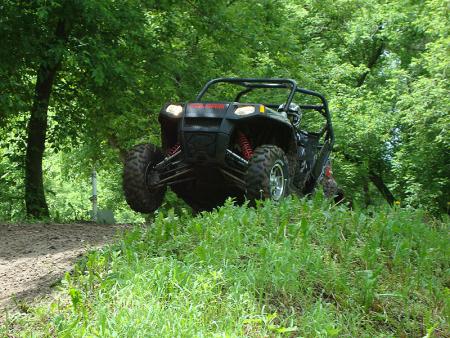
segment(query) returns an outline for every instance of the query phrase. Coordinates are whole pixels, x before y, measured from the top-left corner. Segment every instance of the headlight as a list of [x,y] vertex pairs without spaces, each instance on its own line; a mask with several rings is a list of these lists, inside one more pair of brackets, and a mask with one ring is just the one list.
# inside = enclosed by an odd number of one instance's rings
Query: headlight
[[174,117],[178,117],[182,114],[183,108],[181,105],[174,105],[170,104],[172,105],[167,106],[166,111],[168,113]]
[[241,106],[243,107],[239,107],[234,111],[234,115],[235,114],[239,116],[243,116],[254,113],[255,111],[255,107],[253,106]]

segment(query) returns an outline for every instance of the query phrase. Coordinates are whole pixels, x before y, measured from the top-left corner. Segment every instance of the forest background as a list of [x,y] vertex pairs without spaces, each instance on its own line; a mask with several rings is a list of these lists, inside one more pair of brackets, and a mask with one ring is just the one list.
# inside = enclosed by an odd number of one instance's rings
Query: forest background
[[[0,9],[0,220],[15,221],[31,218],[51,218],[55,220],[76,220],[89,218],[90,174],[95,167],[99,178],[99,203],[101,208],[114,210],[117,220],[121,221],[139,218],[125,204],[121,187],[122,160],[127,149],[140,142],[159,142],[158,111],[165,102],[191,100],[207,80],[217,77],[286,77],[296,79],[299,85],[322,93],[329,99],[336,136],[332,167],[339,183],[355,204],[364,207],[385,203],[424,208],[433,214],[448,213],[450,185],[449,42],[449,2],[442,0],[417,1],[343,0],[260,0],[177,1],[125,0],[41,0],[29,1],[1,0]],[[165,204],[174,205],[180,203],[170,194]]]

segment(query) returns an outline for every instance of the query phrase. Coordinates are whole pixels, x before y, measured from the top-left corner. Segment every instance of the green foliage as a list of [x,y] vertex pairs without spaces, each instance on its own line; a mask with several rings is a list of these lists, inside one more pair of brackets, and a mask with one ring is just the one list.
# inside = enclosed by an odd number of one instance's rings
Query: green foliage
[[153,224],[127,231],[114,246],[90,253],[63,281],[57,300],[31,310],[31,315],[13,315],[0,332],[14,336],[116,336],[281,336],[293,334],[297,336],[425,336],[428,331],[444,336],[448,329],[449,306],[447,289],[449,265],[448,224],[427,218],[423,212],[402,209],[380,210],[371,215],[334,206],[318,196],[311,200],[286,200],[276,206],[269,202],[262,203],[257,208],[237,207],[231,202],[211,213],[204,213],[194,218],[183,212],[178,215],[171,211],[158,214]]
[[450,65],[448,59],[448,45],[450,41],[447,17],[441,3],[436,1],[428,3],[425,9],[436,11],[436,15],[430,20],[420,16],[417,20],[423,27],[426,37],[422,54],[412,57],[410,67],[413,77],[408,79],[408,93],[404,93],[399,100],[398,105],[401,111],[398,123],[398,130],[399,146],[394,159],[397,188],[407,204],[415,206],[425,206],[437,210],[445,210],[448,206],[448,198],[450,190],[450,160],[448,153],[450,146],[450,116],[449,112],[450,100],[448,93],[448,75]]
[[[23,217],[23,171],[25,148],[25,129],[34,95],[34,84],[40,62],[62,59],[50,100],[49,119],[44,166],[56,173],[46,178],[48,200],[67,198],[74,207],[72,216],[68,210],[51,210],[51,214],[73,219],[86,212],[85,205],[74,201],[78,185],[85,185],[88,173],[94,165],[114,188],[120,187],[119,164],[125,150],[138,142],[159,142],[158,111],[165,102],[191,100],[208,79],[220,76],[289,77],[298,80],[300,86],[323,92],[330,102],[336,136],[334,171],[347,196],[351,196],[357,204],[381,204],[382,197],[369,179],[374,173],[404,206],[424,207],[436,214],[447,212],[450,187],[448,89],[448,54],[449,32],[447,2],[442,0],[419,2],[406,0],[398,2],[341,0],[337,1],[311,0],[300,2],[291,0],[187,2],[138,0],[126,1],[37,1],[27,2],[11,0],[2,4],[2,18],[0,23],[0,146],[2,153],[0,183],[0,218],[9,220]],[[55,43],[53,34],[59,19],[69,28],[68,41]],[[124,204],[119,190],[104,196],[106,205]],[[67,171],[53,166],[59,165],[53,154],[63,152],[69,162]],[[74,179],[62,189],[60,171]],[[61,204],[50,202],[52,208],[61,208]]]

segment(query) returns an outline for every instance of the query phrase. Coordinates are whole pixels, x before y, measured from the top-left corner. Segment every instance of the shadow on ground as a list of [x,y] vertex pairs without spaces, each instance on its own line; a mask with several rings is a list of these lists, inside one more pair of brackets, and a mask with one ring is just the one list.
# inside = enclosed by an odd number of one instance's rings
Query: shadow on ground
[[39,296],[43,296],[51,292],[51,287],[61,279],[66,271],[70,271],[75,261],[87,251],[93,248],[100,247],[113,241],[118,231],[127,227],[126,225],[101,225],[89,223],[82,224],[6,224],[0,226],[0,321],[6,311],[17,311],[17,304],[24,304]]

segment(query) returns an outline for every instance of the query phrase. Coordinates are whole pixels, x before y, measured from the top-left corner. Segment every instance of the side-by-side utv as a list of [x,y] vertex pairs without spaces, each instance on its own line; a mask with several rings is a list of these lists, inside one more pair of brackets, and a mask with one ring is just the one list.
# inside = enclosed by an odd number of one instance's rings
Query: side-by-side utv
[[[139,144],[129,151],[124,167],[123,186],[126,199],[132,210],[145,213],[153,212],[160,206],[168,186],[181,198],[196,211],[209,210],[223,203],[228,196],[240,203],[248,199],[251,203],[258,199],[270,198],[276,202],[290,193],[302,195],[311,193],[324,175],[329,176],[331,171],[327,167],[334,140],[333,129],[326,99],[319,93],[297,87],[297,83],[291,79],[220,78],[209,81],[200,92],[194,101],[185,103],[167,103],[158,115],[161,128],[162,148],[152,144]],[[287,97],[281,102],[246,101],[245,97],[254,97],[256,92],[269,93],[273,90],[284,90]],[[203,100],[216,86],[228,85],[223,92],[234,96],[234,101]],[[303,122],[311,112],[314,117],[313,123],[317,128],[311,132]],[[297,105],[293,101],[297,96],[303,97],[305,102]]]

